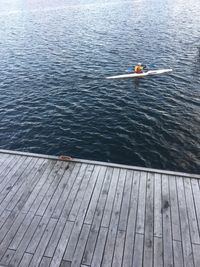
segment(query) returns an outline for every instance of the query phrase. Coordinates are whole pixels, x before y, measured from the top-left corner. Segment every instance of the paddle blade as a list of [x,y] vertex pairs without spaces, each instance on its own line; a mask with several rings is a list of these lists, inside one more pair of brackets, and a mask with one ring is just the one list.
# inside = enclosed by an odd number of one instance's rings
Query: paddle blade
[[155,64],[146,64],[147,68],[156,68],[158,66]]
[[129,67],[127,70],[127,72],[133,72],[133,67]]

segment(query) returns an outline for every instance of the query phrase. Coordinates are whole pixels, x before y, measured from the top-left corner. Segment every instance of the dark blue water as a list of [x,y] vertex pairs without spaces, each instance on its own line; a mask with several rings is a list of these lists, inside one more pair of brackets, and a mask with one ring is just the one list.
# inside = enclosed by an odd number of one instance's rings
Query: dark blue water
[[[198,49],[200,45],[200,6],[197,0],[168,0],[164,1],[152,0],[114,1],[86,0],[82,1],[0,0],[0,148],[57,155],[64,154],[74,157],[129,164],[133,165],[198,173],[200,169],[200,52]],[[133,80],[106,80],[105,76],[125,73],[126,69],[139,61],[147,64],[154,63],[159,68],[173,68],[172,74]]]

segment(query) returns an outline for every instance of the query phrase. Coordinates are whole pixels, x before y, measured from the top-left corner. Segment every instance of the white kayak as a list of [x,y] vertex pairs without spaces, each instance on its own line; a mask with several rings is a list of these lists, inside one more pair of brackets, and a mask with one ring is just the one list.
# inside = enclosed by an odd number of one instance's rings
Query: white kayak
[[146,72],[140,73],[132,73],[120,75],[106,77],[106,79],[114,79],[129,78],[136,78],[148,76],[153,75],[157,75],[170,72],[173,70],[171,69],[161,69],[159,70],[150,70]]

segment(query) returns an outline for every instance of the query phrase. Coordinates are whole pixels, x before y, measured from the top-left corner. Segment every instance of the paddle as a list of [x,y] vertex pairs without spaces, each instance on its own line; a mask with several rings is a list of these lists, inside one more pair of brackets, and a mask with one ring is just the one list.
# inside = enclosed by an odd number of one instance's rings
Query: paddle
[[133,71],[133,67],[128,67],[127,72],[132,72]]
[[[145,65],[147,69],[150,68],[155,68],[158,66],[154,64],[144,64],[144,67]],[[133,72],[133,67],[128,67],[126,71],[127,72]]]
[[146,64],[147,67],[156,68],[158,66],[155,64]]

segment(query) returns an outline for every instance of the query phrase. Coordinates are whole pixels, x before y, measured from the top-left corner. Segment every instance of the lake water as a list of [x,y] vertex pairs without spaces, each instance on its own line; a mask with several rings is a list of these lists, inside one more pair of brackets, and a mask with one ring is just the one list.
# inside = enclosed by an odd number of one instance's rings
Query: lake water
[[[108,1],[92,0],[73,1],[43,0],[0,0],[0,148],[56,155],[64,154],[79,158],[106,161],[140,166],[199,173],[200,167],[200,51],[200,6],[198,1],[189,0],[136,0],[130,1],[112,0]],[[126,69],[138,62],[149,64],[156,64],[157,68],[173,68],[173,73],[154,77],[149,77],[137,80],[132,79],[122,80],[106,80],[104,76],[124,74]]]

